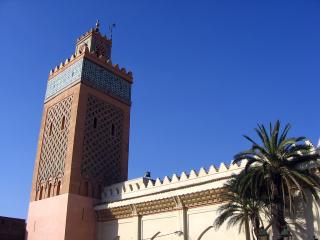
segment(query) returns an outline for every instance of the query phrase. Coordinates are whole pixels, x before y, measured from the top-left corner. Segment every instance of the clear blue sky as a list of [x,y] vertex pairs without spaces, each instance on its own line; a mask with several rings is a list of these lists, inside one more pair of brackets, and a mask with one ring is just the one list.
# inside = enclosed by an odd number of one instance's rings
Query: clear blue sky
[[320,135],[319,101],[320,83],[320,6],[319,0],[216,1],[46,1],[0,0],[1,85],[0,104],[1,108],[0,129],[1,170],[0,179],[0,215],[26,217],[45,90],[49,70],[73,53],[76,38],[93,26],[96,19],[100,18],[102,31],[106,32],[107,24],[115,20],[117,27],[114,32],[113,61],[133,71],[134,77],[130,145],[129,178],[139,177],[147,170],[151,171],[153,177],[161,177],[219,163],[223,161],[229,163],[236,152],[250,147],[241,134],[253,135],[253,129],[258,122],[266,123],[280,119],[283,123],[290,122],[293,126],[292,135],[305,135],[316,143]]

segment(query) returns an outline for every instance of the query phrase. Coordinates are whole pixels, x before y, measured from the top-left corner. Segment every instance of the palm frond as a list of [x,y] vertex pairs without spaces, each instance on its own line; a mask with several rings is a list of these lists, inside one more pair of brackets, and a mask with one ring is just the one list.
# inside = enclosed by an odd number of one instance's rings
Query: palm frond
[[[258,124],[254,130],[258,137],[258,141],[246,135],[244,137],[252,144],[251,149],[241,152],[235,155],[234,162],[239,162],[243,160],[248,160],[242,173],[239,174],[237,185],[238,194],[244,198],[250,196],[253,201],[262,202],[267,206],[275,206],[271,204],[281,205],[278,210],[289,208],[292,212],[295,192],[299,192],[303,199],[307,202],[307,191],[311,192],[314,198],[318,199],[320,195],[316,194],[320,191],[320,177],[308,169],[313,166],[320,166],[320,151],[316,151],[313,146],[307,143],[307,138],[303,136],[299,137],[287,137],[291,128],[291,124],[286,124],[281,133],[281,123],[277,120],[273,126],[270,122],[268,132],[264,124]],[[279,212],[278,216],[284,216],[284,212]],[[274,215],[272,219],[276,219]],[[251,208],[255,207],[252,204]]]

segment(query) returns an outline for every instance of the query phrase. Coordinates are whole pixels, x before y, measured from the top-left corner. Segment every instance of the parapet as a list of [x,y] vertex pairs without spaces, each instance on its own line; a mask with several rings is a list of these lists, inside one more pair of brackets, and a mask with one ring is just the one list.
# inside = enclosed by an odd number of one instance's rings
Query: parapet
[[107,36],[106,35],[102,35],[99,30],[98,32],[96,28],[91,28],[91,29],[79,37],[76,42],[78,43],[87,38],[93,34],[96,34],[107,43],[111,45],[112,44],[112,40],[107,38]]
[[54,68],[50,70],[49,76],[49,80],[50,80],[58,74],[63,71],[71,65],[84,57],[85,57],[116,74],[122,77],[129,82],[132,83],[132,79],[133,79],[131,71],[127,71],[124,67],[120,68],[118,64],[113,64],[111,60],[112,59],[107,59],[98,54],[96,51],[89,51],[88,47],[86,47],[83,52],[79,52],[71,55],[71,57],[62,62]]
[[155,179],[143,177],[118,183],[105,187],[102,196],[102,201],[107,203],[139,197],[144,196],[180,189],[187,188],[198,187],[202,185],[210,183],[212,188],[212,183],[219,182],[219,188],[224,184],[220,184],[233,175],[237,174],[245,167],[246,161],[243,161],[240,165],[236,164],[232,164],[228,165],[222,162],[219,167],[212,165],[208,168],[208,170],[203,167],[196,171],[192,169],[189,173],[183,172],[180,175],[174,174],[170,177],[166,176],[161,179],[159,178]]
[[131,105],[131,94],[132,74],[131,72],[127,72],[125,68],[120,68],[118,64],[113,64],[111,60],[98,55],[95,51],[90,52],[88,48],[86,47],[83,52],[78,52],[70,57],[50,71],[45,98],[45,103],[56,96],[56,95],[80,82],[84,83],[91,87],[98,89],[110,95],[127,104]]

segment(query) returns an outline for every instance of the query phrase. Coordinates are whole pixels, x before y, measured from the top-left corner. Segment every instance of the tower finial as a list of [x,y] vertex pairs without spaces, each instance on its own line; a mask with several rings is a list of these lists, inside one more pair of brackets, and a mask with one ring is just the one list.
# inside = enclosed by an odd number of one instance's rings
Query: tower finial
[[99,31],[100,23],[99,19],[97,19],[96,24],[96,28],[95,26],[96,31]]
[[109,25],[109,28],[110,38],[112,41],[112,37],[113,29],[117,26],[115,25],[117,24],[113,23]]

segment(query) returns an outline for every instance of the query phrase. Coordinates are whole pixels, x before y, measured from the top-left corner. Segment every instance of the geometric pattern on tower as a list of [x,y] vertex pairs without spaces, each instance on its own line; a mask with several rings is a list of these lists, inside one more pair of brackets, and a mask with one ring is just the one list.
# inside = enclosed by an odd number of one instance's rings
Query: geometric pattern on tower
[[82,79],[89,85],[93,87],[101,90],[108,94],[115,96],[128,103],[130,103],[131,99],[131,84],[127,81],[109,71],[102,67],[90,61],[85,59],[83,66]]
[[83,58],[65,69],[54,77],[48,81],[47,86],[45,98],[46,100],[49,98],[58,94],[63,90],[67,89],[68,87],[73,85],[75,83],[79,82],[81,78],[82,69],[83,63]]
[[37,190],[39,190],[38,188],[45,183],[52,181],[57,182],[57,180],[61,179],[64,174],[65,162],[66,156],[69,130],[71,114],[71,108],[73,96],[71,95],[50,107],[47,111],[45,126],[43,137],[43,141],[41,149],[39,167],[37,181]]
[[93,183],[101,183],[108,185],[121,181],[121,160],[122,138],[124,115],[122,110],[94,96],[89,95],[87,101],[87,108],[84,133],[83,156],[81,167],[81,176]]

